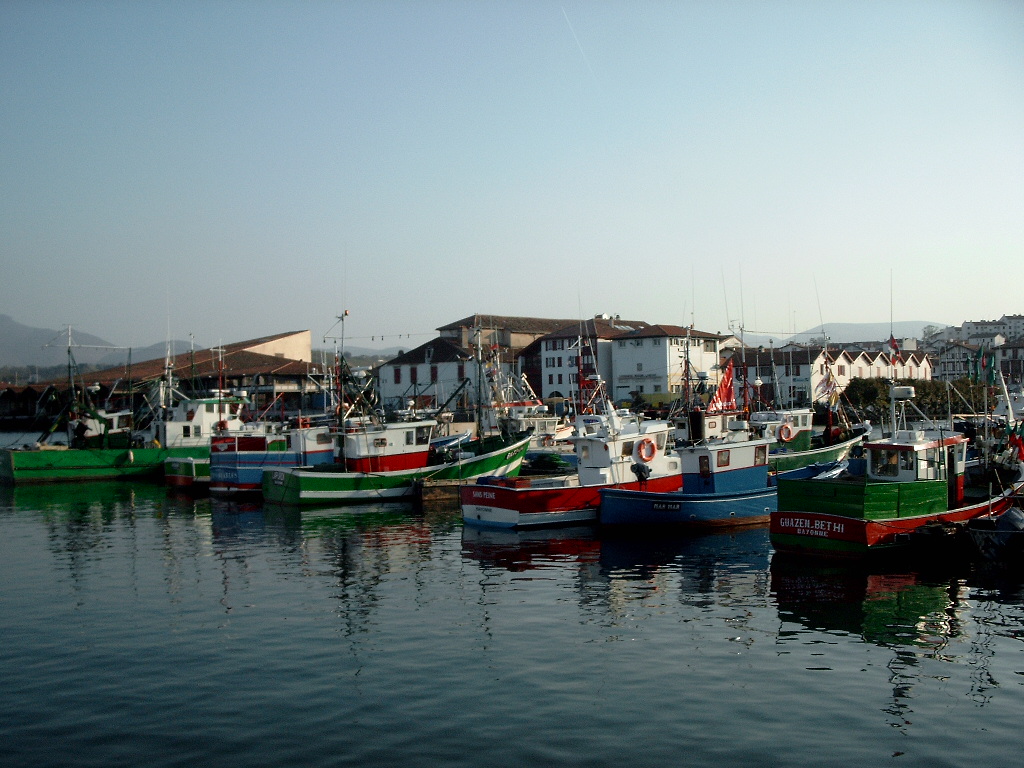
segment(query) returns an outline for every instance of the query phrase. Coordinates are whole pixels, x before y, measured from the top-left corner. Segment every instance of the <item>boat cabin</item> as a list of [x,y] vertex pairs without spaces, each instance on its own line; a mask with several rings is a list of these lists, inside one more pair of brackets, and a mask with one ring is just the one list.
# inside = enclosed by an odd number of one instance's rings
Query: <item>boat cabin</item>
[[437,422],[434,418],[386,423],[363,416],[343,420],[340,430],[336,434],[336,461],[345,465],[347,472],[377,472],[419,468],[427,465],[430,453],[430,445]]
[[950,500],[954,503],[961,503],[964,498],[965,474],[969,441],[960,433],[944,433],[938,436],[931,436],[920,430],[900,430],[890,439],[865,444],[866,474],[868,482],[910,483],[920,481],[946,481],[950,490]]

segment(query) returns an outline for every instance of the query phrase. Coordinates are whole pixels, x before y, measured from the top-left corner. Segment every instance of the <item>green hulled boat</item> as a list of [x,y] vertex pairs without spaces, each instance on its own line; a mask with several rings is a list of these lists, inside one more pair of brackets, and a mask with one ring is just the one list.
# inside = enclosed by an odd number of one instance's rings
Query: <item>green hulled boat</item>
[[[353,448],[360,444],[372,451],[376,445],[382,452],[386,449],[389,438],[380,433],[353,431],[346,434],[349,450],[346,461],[318,466],[268,470],[263,473],[263,499],[268,502],[302,506],[407,498],[413,495],[419,482],[427,480],[470,480],[482,476],[516,476],[531,439],[529,432],[512,436],[493,436],[464,443],[449,451],[431,451],[423,456],[426,461],[419,466],[397,469],[375,469],[367,465],[367,456],[353,456]],[[417,425],[391,424],[379,427],[389,431],[415,429]],[[362,471],[349,471],[353,463],[367,468]],[[433,423],[422,422],[420,428],[429,430]]]
[[162,474],[165,460],[171,457],[209,457],[209,446],[175,447],[72,448],[61,446],[41,446],[30,448],[0,450],[0,482],[7,484],[70,482],[89,480],[120,479],[151,476],[158,477]]

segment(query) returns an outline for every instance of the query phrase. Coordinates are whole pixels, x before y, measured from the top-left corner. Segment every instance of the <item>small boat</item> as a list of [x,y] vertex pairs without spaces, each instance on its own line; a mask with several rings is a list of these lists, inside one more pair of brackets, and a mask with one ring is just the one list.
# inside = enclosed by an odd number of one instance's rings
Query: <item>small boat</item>
[[982,558],[1003,564],[1019,567],[1024,566],[1024,511],[1014,505],[1001,514],[981,516],[968,521],[966,527],[969,537],[978,553]]
[[1024,473],[1016,450],[1004,452],[997,457],[987,455],[977,464],[968,462],[968,439],[962,434],[944,428],[906,429],[905,405],[915,396],[913,386],[895,386],[890,389],[892,435],[865,444],[865,459],[850,460],[848,469],[836,478],[779,479],[778,510],[770,515],[769,536],[778,552],[832,556],[857,556],[900,549],[912,544],[912,536],[930,524],[961,524],[973,518],[1005,511],[1024,488]]
[[680,464],[672,438],[673,424],[665,420],[648,420],[625,409],[615,409],[605,393],[603,383],[595,377],[593,381],[596,393],[591,399],[594,407],[581,408],[575,423],[575,435],[571,440],[574,446],[577,466],[576,473],[545,477],[494,479],[482,479],[461,489],[460,496],[463,521],[467,524],[484,527],[515,528],[575,524],[596,521],[603,487],[643,488],[665,491],[678,490],[681,486]]

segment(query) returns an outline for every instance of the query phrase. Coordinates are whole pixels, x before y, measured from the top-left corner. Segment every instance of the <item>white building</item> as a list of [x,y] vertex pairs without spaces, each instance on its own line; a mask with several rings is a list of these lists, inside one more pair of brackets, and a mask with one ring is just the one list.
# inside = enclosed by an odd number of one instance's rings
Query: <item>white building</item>
[[[539,360],[537,381],[530,377],[535,390],[543,399],[564,398],[577,401],[579,393],[579,376],[589,377],[597,375],[610,386],[614,375],[613,348],[615,339],[627,333],[648,327],[646,321],[622,320],[619,316],[603,314],[585,321],[572,323],[544,336],[524,352],[522,358],[533,357]],[[529,365],[524,358],[523,365],[528,374]],[[615,396],[610,387],[609,394]]]
[[658,324],[621,334],[612,341],[612,374],[610,378],[610,392],[616,402],[633,398],[635,393],[654,406],[664,406],[681,397],[687,388],[687,373],[691,391],[712,388],[719,383],[721,355],[724,343],[732,337],[671,325]]

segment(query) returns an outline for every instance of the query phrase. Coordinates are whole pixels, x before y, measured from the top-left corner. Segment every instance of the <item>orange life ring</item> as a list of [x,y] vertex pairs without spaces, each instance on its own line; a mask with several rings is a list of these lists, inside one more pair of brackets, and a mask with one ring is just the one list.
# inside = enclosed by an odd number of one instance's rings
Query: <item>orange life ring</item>
[[782,424],[777,431],[777,437],[784,442],[788,442],[793,439],[793,431],[789,425],[790,424]]
[[297,428],[307,428],[310,426],[310,422],[308,418],[302,417],[297,418]]
[[553,447],[555,443],[554,444],[554,439],[550,436],[545,436],[542,441],[544,447]]
[[653,441],[648,438],[644,438],[638,445],[637,449],[639,458],[644,462],[650,462],[656,454],[656,447]]

